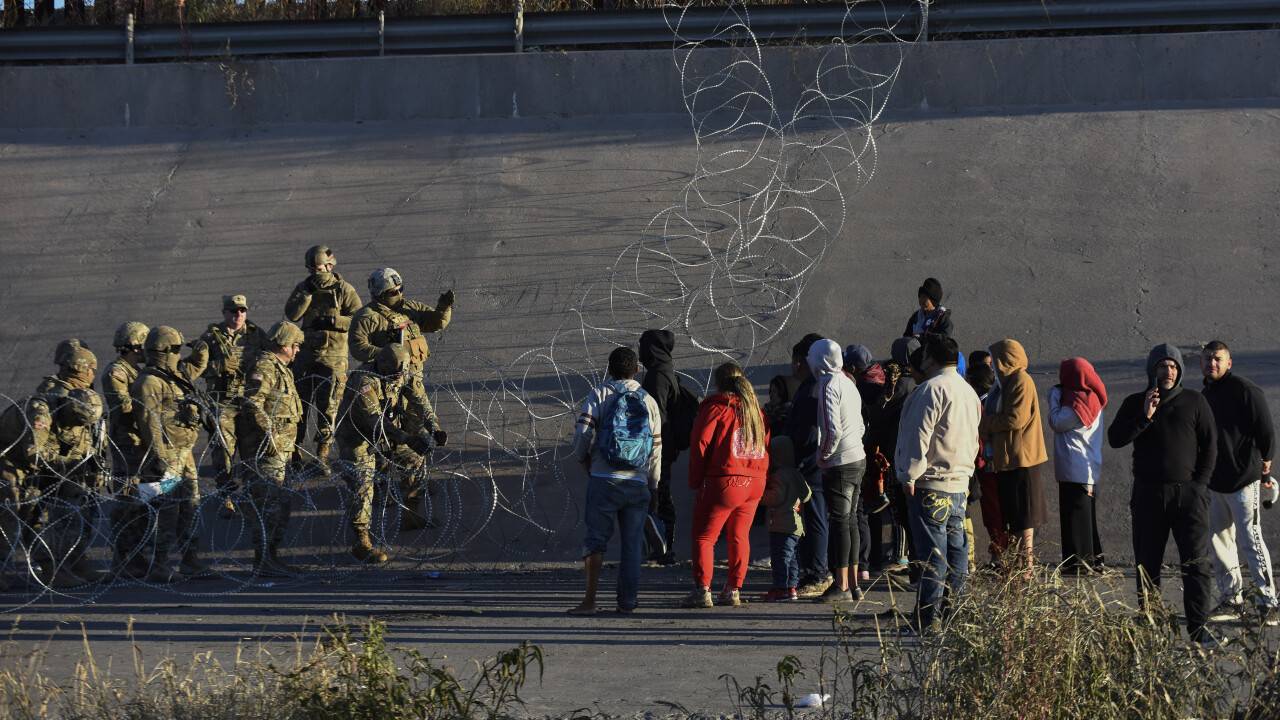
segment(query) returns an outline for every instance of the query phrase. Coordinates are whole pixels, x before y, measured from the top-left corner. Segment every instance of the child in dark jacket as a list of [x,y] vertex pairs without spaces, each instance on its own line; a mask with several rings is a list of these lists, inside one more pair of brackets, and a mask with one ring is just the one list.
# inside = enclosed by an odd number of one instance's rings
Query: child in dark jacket
[[811,500],[812,491],[795,465],[793,442],[785,435],[774,436],[770,443],[770,465],[763,500],[767,513],[773,581],[772,588],[764,597],[765,602],[793,601],[798,599],[799,566],[796,555],[797,544],[805,532],[800,510],[802,504]]

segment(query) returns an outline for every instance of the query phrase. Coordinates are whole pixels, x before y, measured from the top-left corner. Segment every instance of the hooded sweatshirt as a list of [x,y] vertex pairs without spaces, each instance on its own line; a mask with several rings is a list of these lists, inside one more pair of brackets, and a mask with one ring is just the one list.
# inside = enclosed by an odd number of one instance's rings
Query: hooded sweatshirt
[[1107,402],[1105,386],[1091,364],[1083,358],[1071,358],[1062,362],[1060,368],[1060,383],[1049,390],[1049,422],[1054,434],[1054,460],[1056,481],[1092,485],[1101,478],[1103,434],[1103,410]]
[[1114,449],[1133,443],[1133,473],[1135,484],[1188,484],[1207,485],[1213,472],[1217,455],[1217,434],[1212,410],[1201,393],[1181,387],[1184,370],[1181,352],[1172,344],[1162,344],[1152,349],[1147,360],[1148,388],[1156,386],[1155,371],[1157,364],[1166,359],[1174,361],[1178,372],[1172,389],[1160,391],[1160,402],[1151,418],[1147,419],[1144,408],[1146,390],[1125,397],[1108,431],[1108,440]]
[[747,448],[743,440],[741,423],[738,418],[739,398],[733,394],[721,392],[710,396],[701,403],[691,436],[688,481],[690,489],[700,489],[706,479],[722,477],[744,477],[763,480],[769,468],[769,456],[766,450],[770,441],[767,423],[763,426],[765,433],[761,447],[754,449]]
[[1220,380],[1205,383],[1203,394],[1212,409],[1218,434],[1218,456],[1210,487],[1216,491],[1226,493],[1236,492],[1261,478],[1262,462],[1273,458],[1274,434],[1272,419],[1262,390],[1254,383],[1229,371]]
[[669,465],[679,453],[671,433],[671,410],[675,407],[679,389],[679,384],[672,361],[672,353],[675,342],[675,335],[667,330],[650,329],[643,332],[639,340],[639,360],[646,369],[640,385],[657,404],[662,418],[662,431],[668,442],[664,445],[662,462]]
[[801,505],[812,497],[812,490],[805,481],[803,475],[795,468],[794,447],[789,437],[783,435],[772,438],[769,447],[769,470],[766,487],[762,500],[767,509],[768,532],[799,536],[804,535],[804,526],[800,511]]
[[1025,351],[1018,341],[1011,339],[1005,339],[991,346],[990,350],[1001,388],[996,408],[981,419],[981,431],[990,449],[993,471],[1000,472],[1034,467],[1047,462],[1047,451],[1042,427],[1038,393],[1033,380],[1027,371],[1028,363]]
[[854,382],[843,371],[843,360],[840,346],[832,340],[817,341],[810,349],[807,360],[811,371],[817,379],[817,411],[818,445],[816,457],[819,468],[832,468],[865,460],[865,451],[863,445],[864,426],[861,411],[861,398]]
[[980,449],[978,427],[981,416],[981,404],[975,392],[951,364],[937,371],[911,393],[902,412],[893,468],[899,482],[945,493],[959,493],[967,490]]

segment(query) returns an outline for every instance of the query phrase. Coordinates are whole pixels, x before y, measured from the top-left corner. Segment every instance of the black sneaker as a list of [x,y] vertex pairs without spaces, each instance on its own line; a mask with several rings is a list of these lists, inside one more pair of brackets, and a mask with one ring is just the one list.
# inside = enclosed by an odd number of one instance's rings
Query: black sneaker
[[861,594],[860,588],[852,587],[848,590],[841,590],[833,584],[814,599],[814,603],[825,603],[830,604],[846,602],[851,603],[859,599]]
[[1239,621],[1243,617],[1244,611],[1243,603],[1224,601],[1211,611],[1208,617],[1208,621],[1218,623]]

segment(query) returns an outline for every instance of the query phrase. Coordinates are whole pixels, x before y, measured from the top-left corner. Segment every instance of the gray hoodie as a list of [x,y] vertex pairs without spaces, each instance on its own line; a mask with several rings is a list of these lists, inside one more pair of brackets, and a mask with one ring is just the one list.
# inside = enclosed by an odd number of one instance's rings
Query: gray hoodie
[[818,440],[817,463],[820,468],[831,468],[857,462],[866,459],[863,443],[864,428],[861,411],[861,398],[855,384],[842,370],[843,360],[841,348],[835,341],[823,339],[813,344],[807,357],[808,364],[817,380],[816,393],[818,401]]

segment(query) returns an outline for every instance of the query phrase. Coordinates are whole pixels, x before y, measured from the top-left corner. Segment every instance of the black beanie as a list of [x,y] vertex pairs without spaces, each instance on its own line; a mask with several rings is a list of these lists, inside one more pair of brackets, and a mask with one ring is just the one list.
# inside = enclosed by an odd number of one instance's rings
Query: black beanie
[[918,291],[918,296],[924,296],[929,298],[935,306],[941,306],[943,294],[942,287],[939,281],[934,278],[927,278]]

